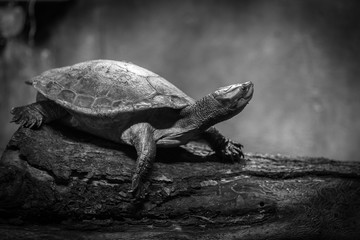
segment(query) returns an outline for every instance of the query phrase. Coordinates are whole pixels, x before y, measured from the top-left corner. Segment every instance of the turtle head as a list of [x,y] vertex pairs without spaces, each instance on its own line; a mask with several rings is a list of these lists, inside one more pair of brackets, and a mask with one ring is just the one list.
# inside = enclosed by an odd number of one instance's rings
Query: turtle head
[[220,88],[210,95],[219,103],[220,103],[220,107],[224,110],[229,114],[229,118],[237,114],[242,111],[251,99],[254,91],[254,87],[252,82],[249,81],[244,83],[236,84]]
[[199,100],[194,104],[183,110],[183,117],[190,117],[190,122],[197,128],[203,129],[207,129],[212,126],[220,122],[228,119],[236,115],[242,111],[251,99],[253,94],[254,88],[253,83],[249,81],[249,82],[239,84],[235,84],[228,86],[220,88],[214,92],[207,95],[203,98]]

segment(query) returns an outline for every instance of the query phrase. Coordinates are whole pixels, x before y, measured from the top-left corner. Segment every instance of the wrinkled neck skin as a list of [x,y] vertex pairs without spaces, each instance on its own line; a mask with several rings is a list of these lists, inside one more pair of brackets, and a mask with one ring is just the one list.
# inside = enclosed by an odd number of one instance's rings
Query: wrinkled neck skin
[[225,108],[216,100],[215,101],[214,97],[210,94],[197,101],[192,105],[183,109],[181,113],[182,119],[180,122],[181,127],[191,128],[191,129],[204,131],[210,127],[233,116],[233,115],[229,109]]

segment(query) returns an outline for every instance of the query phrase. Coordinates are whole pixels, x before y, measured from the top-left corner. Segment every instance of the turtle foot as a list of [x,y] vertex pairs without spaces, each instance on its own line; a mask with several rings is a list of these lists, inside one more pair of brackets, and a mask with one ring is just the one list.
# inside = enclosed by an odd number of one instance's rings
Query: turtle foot
[[43,117],[41,113],[31,105],[26,105],[28,106],[24,106],[16,107],[11,110],[11,114],[13,114],[14,115],[11,121],[11,122],[15,122],[15,123],[27,128],[39,128],[43,122]]
[[226,140],[225,144],[223,148],[220,152],[222,152],[218,155],[221,155],[222,159],[223,159],[226,161],[236,162],[240,162],[244,157],[244,155],[242,151],[243,145],[239,143],[231,141],[232,140]]
[[134,174],[132,182],[132,186],[130,191],[129,189],[129,193],[133,196],[132,197],[136,199],[141,199],[145,198],[145,188],[146,188],[141,180],[141,178],[139,174]]

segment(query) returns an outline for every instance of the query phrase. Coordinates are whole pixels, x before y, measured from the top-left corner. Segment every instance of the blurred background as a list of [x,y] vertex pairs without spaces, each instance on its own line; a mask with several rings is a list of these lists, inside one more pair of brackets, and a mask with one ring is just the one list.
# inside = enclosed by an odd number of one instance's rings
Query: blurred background
[[252,81],[256,87],[253,99],[241,114],[217,126],[225,135],[242,143],[246,152],[277,153],[308,156],[321,156],[341,160],[359,160],[357,153],[360,144],[360,82],[358,78],[360,71],[360,1],[356,0],[204,0],[101,0],[53,1],[33,0],[29,1],[0,1],[0,151],[2,152],[17,126],[9,123],[11,117],[9,112],[12,107],[33,102],[35,98],[35,90],[23,82],[48,69],[99,58],[130,61],[157,73],[173,83],[193,98],[198,99],[219,87],[239,82]]

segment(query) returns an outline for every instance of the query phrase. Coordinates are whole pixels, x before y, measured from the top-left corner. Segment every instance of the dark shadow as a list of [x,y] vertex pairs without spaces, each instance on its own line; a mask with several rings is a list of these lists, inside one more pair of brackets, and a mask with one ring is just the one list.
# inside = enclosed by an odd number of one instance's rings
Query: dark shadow
[[[49,131],[52,131],[52,134],[61,136],[61,138],[67,139],[71,141],[80,143],[85,144],[92,144],[105,149],[110,149],[120,151],[125,154],[129,157],[135,160],[137,156],[136,152],[134,147],[123,144],[118,144],[106,139],[101,138],[63,125],[58,124],[56,122],[49,124]],[[156,161],[158,162],[170,164],[180,162],[222,162],[214,153],[208,153],[211,155],[205,156],[198,155],[190,151],[193,151],[185,146],[184,147],[164,148],[158,148],[157,150]],[[201,145],[198,147],[201,148]]]

